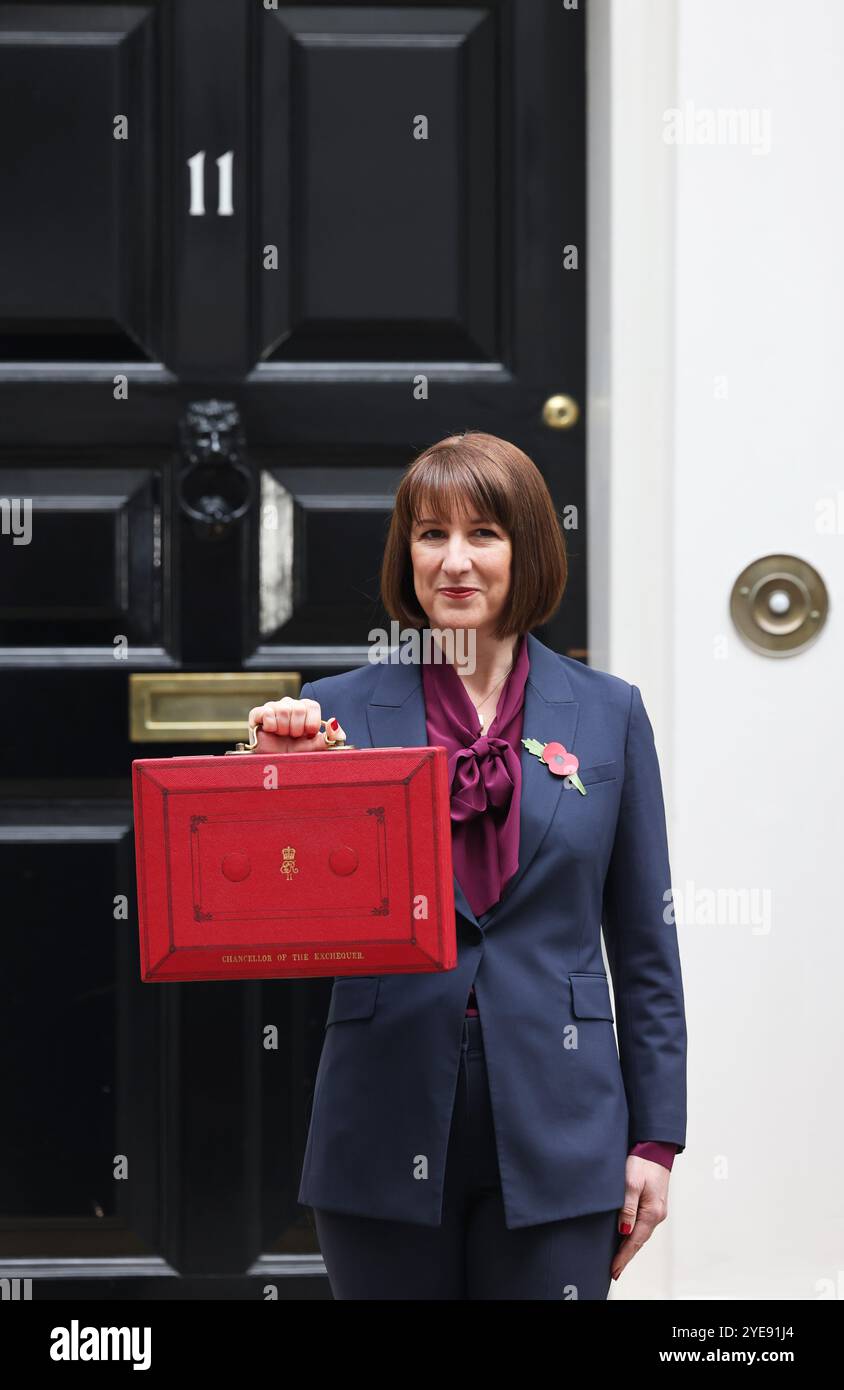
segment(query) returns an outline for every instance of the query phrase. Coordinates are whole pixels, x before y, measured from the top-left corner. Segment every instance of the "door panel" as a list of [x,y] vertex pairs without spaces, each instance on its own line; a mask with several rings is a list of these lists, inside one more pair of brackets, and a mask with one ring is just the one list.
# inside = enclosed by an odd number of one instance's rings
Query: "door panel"
[[291,8],[267,15],[260,36],[263,245],[279,245],[279,260],[288,276],[261,269],[256,290],[262,307],[262,361],[489,361],[495,357],[500,284],[497,251],[500,189],[497,169],[495,88],[496,24],[492,12],[470,8]]
[[155,136],[155,33],[158,14],[156,5],[35,5],[0,5],[0,125],[6,136],[0,144],[0,175],[5,213],[0,221],[0,260],[7,270],[0,280],[0,360],[150,361],[158,357],[160,313],[156,291],[159,208],[153,173],[158,151]]
[[108,658],[112,663],[121,640],[133,648],[154,648],[159,661],[173,637],[166,629],[161,539],[160,474],[154,466],[116,467],[105,461],[96,469],[86,457],[75,463],[64,457],[65,466],[0,468],[0,496],[24,500],[14,532],[0,551],[0,653],[5,664],[34,657],[38,651],[80,665]]

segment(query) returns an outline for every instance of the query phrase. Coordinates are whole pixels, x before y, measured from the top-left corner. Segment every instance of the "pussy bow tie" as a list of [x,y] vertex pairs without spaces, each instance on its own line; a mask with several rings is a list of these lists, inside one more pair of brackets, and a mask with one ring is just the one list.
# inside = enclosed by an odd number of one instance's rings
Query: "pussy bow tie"
[[453,821],[467,821],[481,815],[491,808],[500,809],[507,806],[515,785],[514,764],[519,767],[519,759],[507,740],[493,736],[481,735],[468,747],[459,749],[449,757],[448,766],[451,795],[451,812]]

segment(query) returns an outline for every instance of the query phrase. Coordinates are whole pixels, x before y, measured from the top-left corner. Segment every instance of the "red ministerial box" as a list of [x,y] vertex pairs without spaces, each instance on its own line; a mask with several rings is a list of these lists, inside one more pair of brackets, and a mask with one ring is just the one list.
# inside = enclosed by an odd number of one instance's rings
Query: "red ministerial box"
[[189,756],[132,761],[141,966],[141,979],[148,982],[431,972],[455,968],[457,961],[447,750],[429,747],[380,749],[333,749],[314,753]]

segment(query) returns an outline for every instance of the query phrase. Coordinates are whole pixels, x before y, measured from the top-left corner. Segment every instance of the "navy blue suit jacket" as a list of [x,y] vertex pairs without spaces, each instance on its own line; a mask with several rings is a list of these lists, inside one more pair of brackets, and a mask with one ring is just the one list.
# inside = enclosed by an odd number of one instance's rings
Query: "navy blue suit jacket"
[[[335,978],[315,1086],[298,1201],[311,1206],[432,1226],[440,1225],[447,1151],[467,996],[474,983],[487,1064],[506,1223],[510,1229],[623,1206],[628,1146],[643,1139],[686,1144],[686,1027],[680,962],[672,901],[663,796],[652,728],[637,686],[558,654],[528,633],[530,672],[526,687],[523,737],[559,742],[578,756],[585,797],[523,747],[519,866],[498,903],[476,919],[455,876],[458,965],[453,970],[426,974]],[[301,696],[318,699],[323,717],[337,716],[349,742],[359,747],[428,745],[420,665],[370,664],[303,685]],[[599,940],[602,926],[613,985],[614,1010]]]

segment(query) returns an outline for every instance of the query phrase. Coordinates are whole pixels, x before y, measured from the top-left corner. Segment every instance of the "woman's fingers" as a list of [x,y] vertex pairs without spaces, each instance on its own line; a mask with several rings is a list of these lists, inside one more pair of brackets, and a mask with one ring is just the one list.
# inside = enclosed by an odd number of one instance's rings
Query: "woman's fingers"
[[[294,700],[287,698],[281,702],[283,707],[279,716],[280,725],[279,730],[282,734],[286,733],[293,738],[312,737],[318,732],[320,717],[320,707],[317,702]],[[284,726],[285,715],[287,719],[287,727]]]
[[265,732],[294,738],[307,737],[313,738],[318,732],[321,719],[321,708],[317,701],[308,699],[296,700],[291,697],[284,697],[279,701],[270,701],[261,706],[255,707],[249,712],[249,724],[261,724]]
[[[336,719],[330,716],[326,721],[324,735],[320,729],[322,718],[320,703],[312,699],[296,700],[285,696],[281,701],[270,701],[261,706],[253,707],[249,713],[249,725],[259,726],[258,746],[261,751],[312,751],[308,744],[313,744],[313,751],[321,750],[327,745],[346,742],[346,732]],[[292,749],[286,740],[296,740],[296,747]]]
[[[611,1275],[615,1280],[653,1233],[655,1229],[667,1216],[667,1195],[670,1173],[664,1166],[637,1156],[629,1156],[625,1200],[619,1219],[619,1227],[632,1226],[628,1234],[622,1236],[611,1266]],[[631,1165],[635,1168],[632,1175],[629,1170]]]

